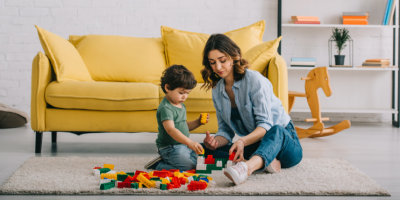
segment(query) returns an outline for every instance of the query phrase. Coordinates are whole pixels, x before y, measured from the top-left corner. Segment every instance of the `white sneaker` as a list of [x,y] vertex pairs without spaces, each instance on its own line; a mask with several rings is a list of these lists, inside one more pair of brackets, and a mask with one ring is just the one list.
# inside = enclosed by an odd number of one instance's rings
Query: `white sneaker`
[[232,181],[237,185],[238,185],[246,181],[248,176],[248,167],[246,163],[244,162],[240,162],[235,165],[236,166],[230,167],[228,167],[224,172],[225,175]]
[[281,165],[280,161],[275,158],[267,167],[264,171],[271,173],[276,173],[280,171],[281,169]]

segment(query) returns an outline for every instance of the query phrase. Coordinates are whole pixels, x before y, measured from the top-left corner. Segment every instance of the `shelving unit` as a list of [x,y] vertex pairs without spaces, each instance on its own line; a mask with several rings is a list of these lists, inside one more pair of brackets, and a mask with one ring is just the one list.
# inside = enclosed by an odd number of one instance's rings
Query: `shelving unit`
[[[329,70],[342,71],[363,71],[386,72],[392,72],[392,109],[373,109],[369,108],[361,109],[347,109],[325,108],[321,108],[321,112],[330,113],[392,113],[392,124],[396,127],[400,128],[400,112],[399,114],[400,98],[399,96],[400,92],[400,80],[399,82],[400,72],[398,67],[394,68],[356,68],[358,67],[348,68],[328,67]],[[282,27],[289,27],[294,28],[298,27],[307,28],[331,28],[335,27],[340,28],[370,28],[389,29],[393,29],[393,66],[396,66],[396,61],[400,60],[400,41],[399,26],[398,21],[400,21],[398,9],[399,7],[399,0],[396,0],[396,6],[395,15],[393,19],[394,25],[354,25],[332,24],[290,24],[288,23],[282,24],[282,0],[278,0],[278,10],[277,23],[278,37],[282,35]],[[288,71],[306,70],[308,71],[312,69],[312,67],[288,67]],[[310,112],[309,109],[299,109],[293,108],[291,112]],[[281,54],[282,48],[282,41],[278,48],[278,53]],[[397,46],[398,52],[395,51]]]

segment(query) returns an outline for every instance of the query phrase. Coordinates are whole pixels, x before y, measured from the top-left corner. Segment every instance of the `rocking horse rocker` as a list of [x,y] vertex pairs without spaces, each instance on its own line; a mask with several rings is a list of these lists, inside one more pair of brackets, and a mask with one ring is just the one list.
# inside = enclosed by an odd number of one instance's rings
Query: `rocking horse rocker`
[[327,67],[319,67],[310,71],[307,77],[301,78],[301,80],[305,80],[305,89],[306,93],[302,93],[291,91],[289,91],[289,114],[292,108],[296,97],[306,97],[309,106],[311,111],[312,117],[311,119],[306,119],[305,122],[312,122],[315,124],[313,126],[307,129],[303,129],[295,126],[298,136],[300,139],[308,137],[323,137],[335,134],[341,131],[350,127],[350,123],[347,119],[329,128],[325,128],[323,121],[329,120],[329,118],[321,118],[321,114],[319,101],[319,97],[317,92],[318,88],[322,88],[324,92],[327,97],[331,96],[332,92],[330,86],[330,81]]

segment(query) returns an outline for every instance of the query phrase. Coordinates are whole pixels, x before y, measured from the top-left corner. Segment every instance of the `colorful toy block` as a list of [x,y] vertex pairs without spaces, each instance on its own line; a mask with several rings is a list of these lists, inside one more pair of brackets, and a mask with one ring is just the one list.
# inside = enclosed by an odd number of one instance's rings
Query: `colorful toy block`
[[223,167],[222,161],[217,161],[216,164],[217,167]]
[[180,188],[181,186],[179,178],[175,176],[176,177],[171,178],[173,179],[173,187],[176,188]]
[[131,183],[131,188],[138,189],[139,187],[139,183]]
[[108,168],[102,168],[97,170],[101,171],[100,172],[100,174],[105,173],[110,171],[110,169]]
[[160,187],[161,190],[167,190],[167,185],[165,184],[161,184]]
[[167,185],[167,190],[172,190],[173,189],[173,185],[170,183],[168,184]]
[[201,116],[201,124],[206,124],[207,123],[207,119],[208,113],[202,113]]
[[104,173],[100,175],[101,179],[107,178],[108,179],[113,179],[117,180],[117,174],[108,174]]
[[132,177],[136,174],[133,172],[127,172],[125,173]]
[[95,167],[92,169],[101,169],[103,167]]
[[201,190],[205,190],[207,186],[207,183],[206,182],[196,181],[191,181],[191,182],[188,186],[188,190],[190,191]]
[[106,183],[102,183],[100,186],[100,190],[107,190],[115,187],[115,184],[112,182],[108,182]]
[[126,174],[117,174],[117,180],[119,181],[123,181],[129,176]]
[[204,162],[204,164],[215,164],[215,160],[212,155],[208,155]]
[[155,184],[151,182],[145,177],[144,176],[143,174],[139,174],[137,178],[140,182],[144,184],[147,188],[150,188],[155,187]]
[[229,160],[233,161],[234,157],[235,157],[236,151],[233,151],[229,156]]
[[171,172],[167,171],[154,171],[153,174],[155,176],[162,177],[163,178],[168,176],[172,176]]
[[108,169],[113,170],[114,169],[114,165],[112,164],[105,164],[104,163],[103,168],[110,168]]

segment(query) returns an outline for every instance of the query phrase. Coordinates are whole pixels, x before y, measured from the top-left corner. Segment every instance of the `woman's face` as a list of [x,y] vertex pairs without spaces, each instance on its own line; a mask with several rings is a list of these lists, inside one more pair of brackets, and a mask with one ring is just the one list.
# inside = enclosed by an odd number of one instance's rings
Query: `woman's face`
[[218,50],[213,50],[209,52],[208,57],[210,65],[213,71],[217,74],[222,78],[228,77],[229,76],[233,74],[232,60],[229,58],[224,54]]

